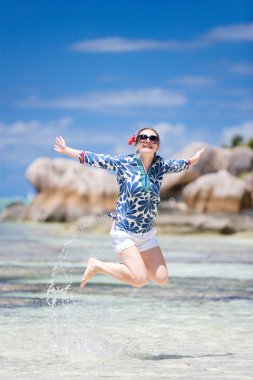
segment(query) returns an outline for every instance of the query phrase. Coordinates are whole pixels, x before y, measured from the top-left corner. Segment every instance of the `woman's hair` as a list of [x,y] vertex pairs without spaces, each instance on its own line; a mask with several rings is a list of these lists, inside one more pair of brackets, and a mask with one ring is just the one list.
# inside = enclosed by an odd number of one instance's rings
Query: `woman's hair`
[[139,135],[142,134],[143,131],[146,130],[150,130],[154,132],[155,132],[156,136],[157,134],[158,140],[158,145],[160,145],[160,137],[158,133],[155,129],[148,127],[144,128],[142,128],[137,134],[135,140],[135,145],[138,141]]

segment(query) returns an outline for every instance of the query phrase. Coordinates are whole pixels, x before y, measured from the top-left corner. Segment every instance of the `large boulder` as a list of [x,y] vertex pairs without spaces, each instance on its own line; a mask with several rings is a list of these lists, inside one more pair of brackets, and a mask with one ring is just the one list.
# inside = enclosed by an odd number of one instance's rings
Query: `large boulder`
[[206,174],[186,186],[183,191],[183,197],[188,206],[202,212],[214,212],[218,211],[233,212],[239,212],[246,207],[250,207],[250,192],[246,184],[243,180],[234,177],[225,170],[222,170],[217,173]]
[[249,148],[245,147],[237,147],[233,149],[232,148],[227,168],[227,170],[232,174],[236,176],[237,176],[243,173],[252,171],[253,169],[253,150]]
[[47,158],[40,158],[31,164],[28,169],[26,174],[27,178],[35,188],[38,193],[34,200],[28,208],[27,217],[28,219],[40,221],[70,221],[79,218],[84,214],[91,213],[98,213],[108,211],[114,209],[118,193],[118,187],[116,177],[108,171],[90,167],[85,165],[81,165],[77,162],[62,158],[51,160]]
[[197,165],[195,165],[186,170],[179,173],[174,173],[165,175],[161,188],[161,198],[165,199],[172,195],[176,191],[181,191],[183,186],[195,180],[201,176],[209,173],[213,173],[221,170],[226,168],[229,162],[231,153],[230,150],[211,146],[204,143],[197,143],[197,142],[189,145],[183,150],[174,156],[177,159],[187,159],[193,156],[197,151],[203,147],[205,148],[205,151],[202,153],[201,158]]
[[158,214],[156,225],[159,231],[166,233],[173,233],[173,234],[194,232],[199,231],[213,231],[225,234],[230,234],[242,231],[253,231],[253,216],[252,212],[236,213],[219,212],[199,213],[194,210],[188,210],[187,212],[175,211],[170,210],[165,213],[163,209],[163,212]]
[[10,221],[14,221],[27,219],[27,207],[24,203],[20,202],[13,202],[11,203],[5,207],[1,213],[1,215],[0,219],[3,221],[7,220]]
[[246,184],[247,190],[249,191],[250,195],[250,205],[252,209],[253,207],[253,172],[250,174],[246,175],[244,179]]
[[118,192],[117,182],[115,176],[108,172],[108,171],[97,168],[92,168],[87,165],[80,165],[78,162],[63,158],[59,158],[52,160],[48,158],[39,158],[32,163],[28,168],[26,173],[26,177],[28,180],[35,188],[39,192],[51,190],[60,190],[68,188],[69,191],[73,191],[83,196],[91,195],[93,196],[110,195]]

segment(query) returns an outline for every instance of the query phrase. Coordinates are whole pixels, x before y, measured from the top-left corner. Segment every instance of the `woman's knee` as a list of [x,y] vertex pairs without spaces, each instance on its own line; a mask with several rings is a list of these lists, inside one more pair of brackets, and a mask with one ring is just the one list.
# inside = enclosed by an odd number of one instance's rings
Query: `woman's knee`
[[147,284],[148,280],[148,276],[146,272],[141,272],[143,273],[134,273],[132,277],[133,282],[133,286],[136,287],[141,287]]
[[153,279],[154,282],[158,285],[163,286],[167,284],[169,280],[169,277],[168,272],[166,268],[158,268],[161,270],[158,270]]

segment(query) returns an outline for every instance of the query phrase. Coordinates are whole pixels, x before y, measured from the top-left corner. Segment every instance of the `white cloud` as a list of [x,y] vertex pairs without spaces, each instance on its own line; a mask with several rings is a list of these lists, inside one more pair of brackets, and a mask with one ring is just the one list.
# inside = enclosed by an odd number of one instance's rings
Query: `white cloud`
[[108,37],[104,38],[100,38],[91,40],[86,40],[75,43],[70,47],[70,50],[82,52],[99,52],[106,53],[104,52],[116,53],[151,50],[177,49],[182,47],[182,44],[180,42],[168,41],[149,40],[141,39],[130,39],[118,37]]
[[80,41],[72,44],[69,48],[69,50],[81,52],[112,53],[120,53],[155,50],[184,50],[188,48],[199,48],[207,46],[214,43],[249,41],[253,41],[253,23],[249,23],[247,24],[238,24],[227,26],[223,26],[217,27],[198,37],[190,41],[165,40],[143,39],[133,39],[123,38],[116,36],[101,38]]
[[48,155],[49,150],[53,152],[53,148],[55,137],[60,134],[64,134],[68,130],[72,123],[72,118],[64,118],[54,121],[50,121],[45,123],[38,120],[33,120],[27,121],[19,120],[9,124],[0,123],[0,145],[1,161],[11,167],[20,168],[29,164],[40,155],[43,156]]
[[74,125],[72,119],[68,117],[46,122],[35,120],[26,121],[20,120],[10,124],[0,123],[0,146],[1,160],[11,166],[19,167],[26,166],[35,159],[40,156],[48,156],[49,152],[53,152],[55,137],[61,135],[66,139],[66,143],[76,149],[81,149],[84,144],[95,145],[103,144],[104,146],[108,145],[111,146],[117,142],[117,137],[111,133],[107,133],[96,135],[94,132],[94,127],[85,127],[81,128]]
[[182,135],[185,131],[185,125],[181,124],[174,124],[167,122],[160,122],[155,124],[151,127],[154,128],[158,132],[161,138],[161,139],[172,135],[174,136],[178,136]]
[[248,97],[237,99],[233,99],[229,98],[228,100],[224,98],[221,100],[213,99],[215,100],[199,100],[195,102],[195,106],[199,108],[205,108],[206,112],[211,112],[214,116],[214,114],[219,115],[224,114],[224,115],[233,110],[233,115],[240,115],[241,118],[243,114],[245,118],[251,117],[253,108],[253,100],[251,91],[238,90],[231,89],[231,91],[225,90],[231,95],[244,96],[248,95]]
[[247,140],[248,139],[253,138],[253,121],[248,121],[241,124],[228,127],[223,130],[223,139],[224,143],[228,144],[230,143],[233,136],[238,135],[242,136],[243,138]]
[[183,76],[185,77],[180,77],[172,79],[170,82],[175,84],[180,85],[191,87],[208,87],[212,86],[216,84],[216,81],[211,78],[202,76]]
[[33,97],[19,103],[18,105],[24,107],[47,108],[81,109],[95,111],[107,111],[121,109],[151,108],[172,107],[176,107],[184,105],[187,101],[186,97],[178,93],[173,92],[160,88],[149,88],[145,89],[141,89],[112,91],[96,91],[80,95],[75,95],[71,97],[67,97],[49,100],[42,100]]
[[253,73],[253,64],[251,63],[239,63],[239,64],[232,66],[231,69],[232,72],[244,75],[252,75]]
[[[29,141],[31,136],[33,143],[40,144],[44,143],[40,139],[42,136],[54,130],[58,130],[69,126],[72,122],[72,118],[62,118],[57,121],[51,121],[47,123],[43,123],[37,120],[32,120],[27,122],[19,120],[9,125],[5,125],[2,123],[0,123],[0,132],[3,136],[3,140],[6,140],[7,137],[11,141],[16,138],[16,139],[21,138],[25,136],[27,142],[27,137]],[[34,139],[37,135],[37,137],[34,141]]]
[[231,87],[224,90],[225,95],[245,96],[249,96],[248,97],[253,95],[253,89],[249,88]]
[[206,40],[209,40],[213,42],[228,42],[249,41],[253,41],[253,23],[248,23],[250,24],[239,24],[227,26],[223,26],[215,28],[210,31],[205,35],[202,37]]
[[18,149],[24,146],[28,149],[34,148],[35,149],[46,149],[49,147],[53,147],[55,137],[60,135],[72,140],[68,142],[72,145],[79,145],[83,141],[87,141],[91,144],[113,144],[117,139],[117,137],[111,134],[106,133],[102,135],[98,135],[94,134],[94,127],[85,127],[81,128],[74,125],[71,118],[66,117],[54,121],[42,122],[38,120],[25,121],[19,120],[9,125],[0,122],[0,152],[11,147]]

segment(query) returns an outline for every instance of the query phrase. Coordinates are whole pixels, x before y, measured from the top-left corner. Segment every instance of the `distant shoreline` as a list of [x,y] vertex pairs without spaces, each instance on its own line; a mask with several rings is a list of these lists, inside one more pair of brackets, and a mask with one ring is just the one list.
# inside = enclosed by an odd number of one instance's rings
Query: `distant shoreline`
[[[222,235],[238,235],[253,238],[253,212],[250,208],[239,213],[233,212],[209,212],[203,213],[188,209],[185,204],[178,203],[171,206],[168,201],[161,201],[158,208],[158,212],[155,225],[160,235]],[[106,212],[98,214],[90,212],[89,214],[85,214],[78,219],[66,222],[49,221],[45,222],[38,222],[27,219],[18,218],[4,218],[0,219],[4,223],[29,223],[41,225],[57,225],[62,226],[63,230],[77,230],[84,227],[92,234],[104,233],[108,233],[111,227],[111,221],[108,217]],[[26,207],[32,201],[27,198],[15,196],[16,197],[0,197],[0,214],[3,215],[5,208]]]
[[20,202],[24,204],[28,204],[30,203],[30,199],[28,197],[22,196],[16,195],[18,196],[13,196],[7,197],[9,196],[4,196],[0,197],[0,212],[6,207],[9,205],[11,205],[13,203]]
[[[0,221],[0,225],[23,225],[21,226],[27,225],[28,229],[33,226],[40,227],[45,229],[50,228],[50,230],[55,229],[55,232],[64,235],[72,236],[74,234],[78,233],[82,233],[82,231],[86,231],[90,234],[94,236],[101,235],[108,235],[111,227],[111,225],[109,221],[95,225],[83,224],[77,221],[73,222],[48,222],[28,221],[24,221],[20,220],[18,221]],[[203,237],[208,237],[212,236],[215,238],[221,237],[228,238],[238,238],[247,240],[253,238],[253,231],[239,231],[229,234],[223,234],[217,230],[205,229],[198,228],[191,226],[176,226],[154,223],[157,230],[158,238],[167,236],[174,237],[172,236]],[[106,218],[105,214],[102,218],[104,217]]]

